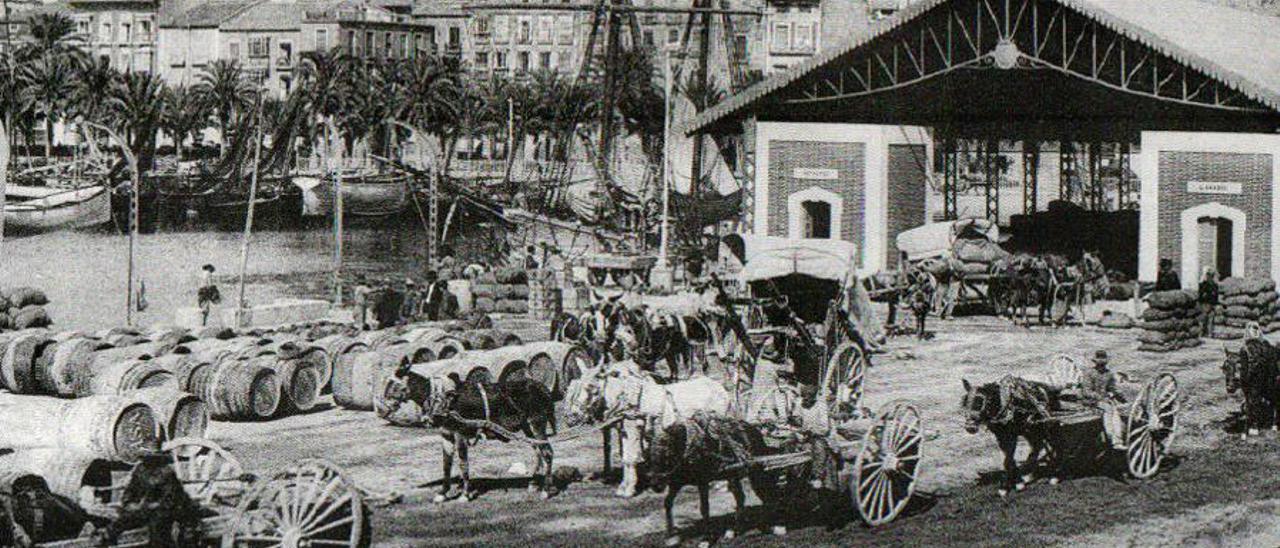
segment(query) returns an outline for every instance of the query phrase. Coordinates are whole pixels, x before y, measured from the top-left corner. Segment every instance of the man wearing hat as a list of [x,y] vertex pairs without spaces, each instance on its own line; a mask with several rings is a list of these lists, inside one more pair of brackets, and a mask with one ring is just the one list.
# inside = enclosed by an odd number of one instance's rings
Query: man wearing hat
[[1119,405],[1124,403],[1127,398],[1118,390],[1119,375],[1109,369],[1109,357],[1106,350],[1097,350],[1093,358],[1094,368],[1081,371],[1081,395],[1087,401],[1094,402],[1097,407],[1103,411],[1103,422],[1104,428],[1113,445],[1119,449],[1123,449],[1122,426]]
[[421,309],[421,296],[415,281],[411,278],[407,278],[404,282],[404,299],[401,305],[400,320],[400,324],[407,324],[416,321]]
[[221,296],[218,288],[213,281],[213,276],[216,269],[212,264],[204,264],[201,269],[201,273],[199,287],[197,293],[198,306],[201,311],[201,325],[204,326],[208,324],[208,319],[212,311],[213,307],[221,302]]

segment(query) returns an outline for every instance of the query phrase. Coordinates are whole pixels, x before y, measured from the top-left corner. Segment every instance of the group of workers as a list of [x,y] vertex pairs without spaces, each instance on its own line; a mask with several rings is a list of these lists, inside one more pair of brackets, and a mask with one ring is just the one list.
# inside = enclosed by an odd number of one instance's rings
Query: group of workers
[[[1211,267],[1205,267],[1196,291],[1197,303],[1200,312],[1201,336],[1206,337],[1212,337],[1216,322],[1217,310],[1220,300],[1220,291],[1217,272]],[[1172,260],[1168,259],[1160,259],[1155,291],[1181,290],[1182,286],[1180,276],[1174,268]]]
[[459,304],[456,296],[449,291],[447,276],[441,276],[433,269],[425,273],[423,283],[419,284],[414,278],[408,277],[398,284],[385,279],[373,283],[362,274],[358,275],[353,293],[357,324],[361,330],[372,330],[421,321],[436,321],[454,319],[459,311]]

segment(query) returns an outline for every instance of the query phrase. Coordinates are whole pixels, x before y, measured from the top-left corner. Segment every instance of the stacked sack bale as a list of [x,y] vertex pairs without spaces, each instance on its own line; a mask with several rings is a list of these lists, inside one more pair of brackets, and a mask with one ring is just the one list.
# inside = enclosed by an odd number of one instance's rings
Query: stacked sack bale
[[30,287],[19,287],[6,290],[0,290],[0,332],[36,328],[44,328],[50,326],[52,322],[45,308],[49,301],[44,292]]
[[1230,277],[1221,281],[1219,285],[1220,295],[1215,324],[1212,336],[1216,339],[1238,339],[1245,336],[1245,327],[1256,321],[1264,332],[1270,332],[1280,327],[1280,322],[1273,322],[1277,309],[1277,295],[1274,281],[1267,279]]
[[1011,254],[992,241],[980,238],[956,239],[952,246],[953,256],[956,261],[952,261],[952,271],[960,271],[967,275],[985,274],[990,272],[992,265],[998,262],[1006,261],[1011,258]]
[[472,287],[472,293],[474,300],[474,311],[481,313],[494,313],[526,314],[529,310],[530,287],[528,274],[522,268],[508,267],[479,275]]
[[1142,332],[1139,336],[1140,345],[1138,350],[1154,352],[1169,352],[1180,349],[1195,347],[1201,344],[1200,312],[1197,307],[1197,301],[1195,292],[1181,290],[1171,290],[1152,293],[1146,297],[1149,307],[1142,314]]

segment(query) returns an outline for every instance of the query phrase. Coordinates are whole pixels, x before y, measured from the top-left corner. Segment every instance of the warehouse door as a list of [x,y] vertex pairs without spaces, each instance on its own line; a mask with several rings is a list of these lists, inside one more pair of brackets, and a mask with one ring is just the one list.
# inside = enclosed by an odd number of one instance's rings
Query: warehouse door
[[1232,220],[1222,217],[1200,217],[1198,221],[1198,253],[1200,272],[1206,267],[1213,267],[1219,278],[1233,276],[1232,263],[1233,249]]

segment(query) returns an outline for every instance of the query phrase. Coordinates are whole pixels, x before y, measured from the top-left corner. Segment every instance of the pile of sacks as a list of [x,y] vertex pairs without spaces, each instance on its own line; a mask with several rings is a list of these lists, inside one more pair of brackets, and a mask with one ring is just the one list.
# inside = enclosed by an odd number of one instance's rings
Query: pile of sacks
[[44,292],[30,287],[19,287],[7,290],[0,289],[0,332],[33,328],[42,328],[50,326],[52,322],[44,306],[50,302]]
[[1182,290],[1171,290],[1152,293],[1146,297],[1149,307],[1142,314],[1142,332],[1139,336],[1140,345],[1138,350],[1154,352],[1168,352],[1184,348],[1199,346],[1201,333],[1200,315],[1195,292]]
[[1212,334],[1214,339],[1239,339],[1245,336],[1245,328],[1252,322],[1257,322],[1264,333],[1280,328],[1280,322],[1274,321],[1277,311],[1277,300],[1276,285],[1274,281],[1266,279],[1230,277],[1219,283],[1220,295],[1219,304],[1216,310],[1215,326]]
[[481,274],[473,281],[471,293],[474,299],[474,309],[480,313],[499,313],[526,314],[529,310],[530,287],[528,274],[522,269],[511,267]]

